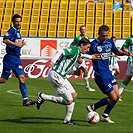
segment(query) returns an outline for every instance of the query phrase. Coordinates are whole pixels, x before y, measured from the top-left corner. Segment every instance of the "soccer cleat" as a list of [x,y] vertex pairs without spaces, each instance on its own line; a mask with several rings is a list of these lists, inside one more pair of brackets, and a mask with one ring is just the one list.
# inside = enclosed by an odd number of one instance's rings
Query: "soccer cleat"
[[86,87],[86,91],[94,92],[96,90],[91,88],[89,88],[91,87]]
[[87,111],[92,112],[94,111],[92,107],[94,105],[88,105],[90,106],[86,106]]
[[42,103],[45,101],[41,96],[42,93],[39,92],[38,94],[38,98],[36,104],[37,109],[39,110]]
[[106,118],[102,116],[101,117],[101,121],[103,122],[114,123],[114,121],[112,121],[109,117],[109,116]]
[[122,98],[122,96],[119,96],[121,97],[117,100],[119,101],[123,101]]
[[26,106],[35,105],[36,101],[28,100],[25,102],[23,102],[23,106]]
[[74,125],[75,125],[77,124],[73,121],[71,120],[69,121],[64,121],[63,124]]

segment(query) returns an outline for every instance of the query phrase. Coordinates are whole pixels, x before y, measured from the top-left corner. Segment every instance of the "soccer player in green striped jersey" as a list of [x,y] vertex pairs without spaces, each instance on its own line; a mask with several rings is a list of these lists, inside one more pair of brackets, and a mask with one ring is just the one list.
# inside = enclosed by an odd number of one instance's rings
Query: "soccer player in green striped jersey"
[[[93,89],[89,86],[88,75],[88,71],[87,67],[85,63],[85,62],[84,58],[82,63],[78,63],[78,61],[75,65],[76,69],[76,72],[75,70],[71,70],[67,73],[70,75],[75,75],[79,76],[81,73],[81,72],[85,73],[83,75],[84,83],[85,81],[86,90],[89,91],[95,91],[95,89]],[[77,45],[82,38],[85,38],[89,40],[89,37],[85,35],[86,31],[86,27],[84,26],[80,26],[80,35],[74,38],[74,39],[71,45],[75,46],[76,45]]]
[[[128,38],[127,38],[125,42],[122,47],[122,50],[126,52],[130,52],[130,56],[128,56],[127,61],[127,66],[126,77],[121,84],[119,89],[119,93],[122,94],[122,93],[131,80],[131,79],[133,76],[133,36],[132,36]],[[120,98],[119,101],[122,101]]]
[[74,38],[74,39],[71,45],[77,45],[82,38],[85,38],[89,40],[91,39],[86,35],[85,36],[86,31],[86,27],[84,26],[80,26],[80,35]]
[[48,78],[49,80],[56,92],[57,96],[49,95],[42,93],[38,93],[37,106],[36,106],[38,110],[39,110],[42,103],[47,100],[47,101],[51,101],[56,103],[60,103],[61,104],[66,105],[66,115],[63,123],[66,124],[75,124],[71,119],[74,108],[75,102],[77,95],[76,91],[74,89],[68,80],[67,81],[66,75],[68,72],[73,66],[77,61],[80,56],[82,56],[81,53],[84,54],[89,50],[90,45],[90,41],[84,38],[80,40],[77,46],[70,46],[69,48],[65,48],[61,51],[57,52],[51,61],[50,66],[52,68],[49,73],[48,76]]
[[[117,76],[120,72],[119,65],[117,61],[117,59],[121,59],[116,55],[112,53],[114,52],[111,52],[110,58],[109,62],[110,60],[109,65],[110,63],[109,68],[110,70],[114,76]],[[111,38],[115,45],[116,45],[116,38],[117,37],[113,36]],[[115,71],[114,73],[112,72]]]

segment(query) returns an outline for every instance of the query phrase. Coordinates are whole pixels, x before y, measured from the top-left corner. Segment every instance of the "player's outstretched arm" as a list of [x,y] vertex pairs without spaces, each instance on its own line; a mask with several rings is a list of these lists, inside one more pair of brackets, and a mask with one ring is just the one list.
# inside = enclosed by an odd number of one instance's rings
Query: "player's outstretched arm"
[[91,60],[97,59],[101,59],[101,56],[98,54],[87,55],[89,54],[83,54],[81,57]]
[[119,51],[115,54],[121,56],[127,55],[128,56],[133,56],[133,54],[132,53],[128,51],[118,50]]

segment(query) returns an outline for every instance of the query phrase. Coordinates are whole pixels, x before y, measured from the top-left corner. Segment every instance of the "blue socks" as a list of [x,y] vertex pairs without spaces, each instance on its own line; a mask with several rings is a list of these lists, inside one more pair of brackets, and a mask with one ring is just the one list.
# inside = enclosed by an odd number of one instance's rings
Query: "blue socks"
[[109,103],[106,108],[104,112],[104,113],[109,115],[109,114],[113,108],[115,106],[116,102],[111,102],[113,103]]
[[109,104],[108,99],[106,98],[101,99],[99,102],[98,102],[94,104],[94,110],[95,110],[105,105]]
[[26,85],[25,83],[21,83],[20,81],[19,86],[20,90],[24,101],[26,102],[28,99],[28,94],[27,90]]
[[106,109],[105,109],[104,113],[109,115],[109,114],[113,108],[115,106],[116,102],[113,102],[109,103],[107,98],[104,98],[102,99],[98,102],[92,105],[91,106],[93,110],[95,110],[105,105],[107,105]]

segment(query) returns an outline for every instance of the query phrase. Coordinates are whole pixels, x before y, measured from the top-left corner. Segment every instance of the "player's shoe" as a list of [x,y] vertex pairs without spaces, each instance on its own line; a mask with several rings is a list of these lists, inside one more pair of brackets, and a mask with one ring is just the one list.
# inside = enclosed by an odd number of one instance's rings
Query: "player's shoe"
[[74,125],[78,125],[80,124],[73,122],[75,121],[70,120],[70,121],[63,122],[63,124]]
[[36,105],[37,109],[39,110],[42,103],[45,101],[41,96],[42,92],[41,94],[39,91],[37,100]]
[[94,111],[93,106],[94,105],[89,105],[87,106],[86,107],[87,111],[92,112]]
[[96,90],[91,88],[89,88],[91,87],[86,87],[86,91],[94,92]]
[[119,96],[121,97],[117,100],[119,101],[123,101],[122,98],[122,96]]
[[25,101],[27,102],[23,101],[23,106],[26,106],[35,105],[36,101],[29,100]]
[[109,117],[109,116],[105,118],[106,117],[101,116],[101,121],[103,122],[114,123],[114,121],[112,121]]

